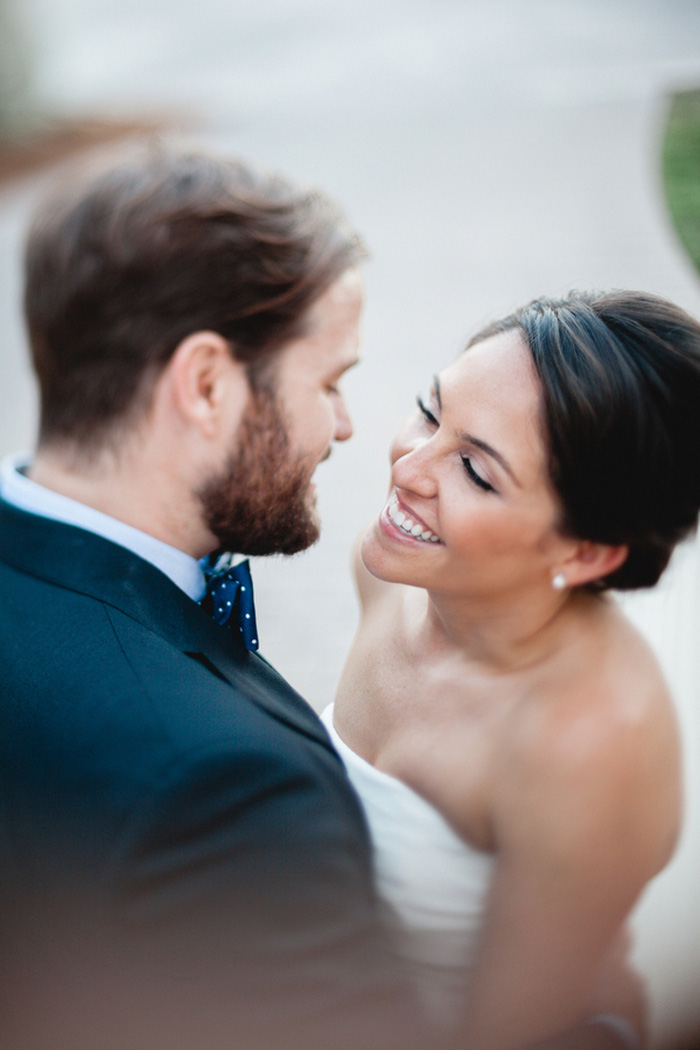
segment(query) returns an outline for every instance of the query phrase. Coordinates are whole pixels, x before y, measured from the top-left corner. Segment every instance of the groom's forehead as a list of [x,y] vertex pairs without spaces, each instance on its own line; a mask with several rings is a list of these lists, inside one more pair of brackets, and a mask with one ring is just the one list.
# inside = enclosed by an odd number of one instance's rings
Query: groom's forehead
[[329,382],[337,381],[347,370],[359,362],[360,322],[363,303],[363,291],[362,280],[357,271],[351,270],[344,275],[310,308],[302,334],[279,351],[275,364],[279,375],[305,374],[310,378],[325,379]]
[[336,385],[346,373],[360,362],[358,347],[339,344],[322,347],[311,344],[296,344],[291,345],[279,354],[273,368],[274,381],[277,385],[320,384],[330,388]]

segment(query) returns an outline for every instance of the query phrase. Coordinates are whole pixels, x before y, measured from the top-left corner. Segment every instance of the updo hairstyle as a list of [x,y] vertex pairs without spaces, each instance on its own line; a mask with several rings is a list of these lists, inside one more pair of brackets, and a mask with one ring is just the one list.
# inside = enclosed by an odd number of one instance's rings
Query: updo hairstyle
[[675,545],[695,529],[700,508],[700,323],[683,310],[660,297],[638,292],[620,291],[609,293],[572,293],[563,300],[539,299],[481,331],[468,346],[502,332],[519,329],[529,350],[541,385],[543,425],[551,479],[562,505],[561,532],[572,537],[630,548],[627,559],[618,569],[593,585],[594,589],[634,589],[654,585],[667,565]]

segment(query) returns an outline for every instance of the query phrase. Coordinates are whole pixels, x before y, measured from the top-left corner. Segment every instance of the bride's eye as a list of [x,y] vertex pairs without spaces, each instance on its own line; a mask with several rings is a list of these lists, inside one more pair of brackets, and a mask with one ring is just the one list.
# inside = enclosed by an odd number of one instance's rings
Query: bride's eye
[[477,473],[473,466],[471,459],[467,456],[463,455],[461,458],[467,474],[474,483],[485,491],[495,492],[493,486]]
[[416,396],[416,400],[419,410],[427,422],[435,426],[439,426],[439,421],[431,411],[427,407],[420,396]]

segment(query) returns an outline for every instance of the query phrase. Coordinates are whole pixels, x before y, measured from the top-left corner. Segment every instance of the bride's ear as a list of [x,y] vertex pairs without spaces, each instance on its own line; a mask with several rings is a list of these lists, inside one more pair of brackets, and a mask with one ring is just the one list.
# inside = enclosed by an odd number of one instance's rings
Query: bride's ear
[[578,541],[574,551],[563,564],[557,567],[557,577],[565,579],[565,587],[578,587],[602,579],[617,570],[625,561],[629,552],[628,545],[612,545],[587,541]]

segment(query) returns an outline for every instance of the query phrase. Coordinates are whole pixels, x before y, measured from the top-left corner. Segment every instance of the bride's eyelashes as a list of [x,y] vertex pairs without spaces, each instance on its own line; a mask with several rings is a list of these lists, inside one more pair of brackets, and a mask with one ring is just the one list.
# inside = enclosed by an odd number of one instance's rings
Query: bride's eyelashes
[[438,426],[439,422],[435,415],[427,407],[420,396],[416,395],[416,400],[419,410],[427,422],[432,425]]
[[495,492],[494,487],[478,474],[474,468],[470,458],[466,455],[462,455],[461,459],[467,474],[472,481],[479,487],[488,492]]
[[[469,456],[463,454],[461,457],[463,465],[467,475],[473,483],[485,492],[496,492],[496,489],[477,472]],[[426,405],[420,395],[416,395],[416,402],[420,412],[428,424],[432,426],[440,426],[439,421],[435,415]]]

